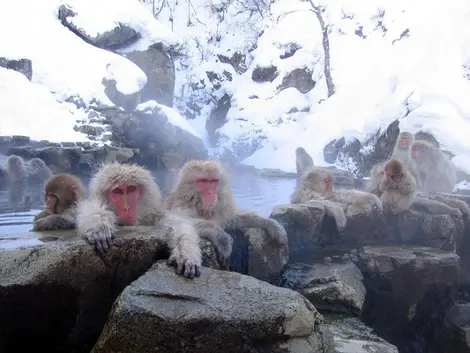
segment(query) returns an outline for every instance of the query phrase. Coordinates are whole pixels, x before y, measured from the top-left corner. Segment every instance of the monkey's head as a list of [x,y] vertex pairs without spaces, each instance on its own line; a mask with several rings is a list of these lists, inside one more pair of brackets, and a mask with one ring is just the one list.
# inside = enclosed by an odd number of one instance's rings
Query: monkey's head
[[398,141],[398,147],[403,150],[408,150],[414,139],[412,134],[408,132],[403,132],[399,134]]
[[45,187],[45,208],[52,213],[59,214],[63,212],[71,206],[75,202],[84,196],[84,187],[78,178],[70,174],[62,173],[63,174],[58,174],[49,179]]
[[411,146],[411,156],[413,160],[421,159],[425,156],[431,155],[434,149],[434,146],[430,143],[426,141],[422,140],[419,140],[414,142]]
[[386,163],[385,168],[385,173],[388,180],[394,183],[399,183],[403,180],[406,167],[402,161],[397,159],[391,159]]
[[46,166],[45,162],[41,159],[39,158],[32,158],[30,162],[31,167],[35,170],[39,170],[45,168]]
[[231,192],[228,185],[228,179],[225,171],[223,167],[218,161],[212,160],[193,160],[186,163],[180,170],[178,180],[175,187],[176,193],[181,197],[190,200],[190,202],[198,204],[203,209],[211,209],[217,206],[218,203],[223,202],[230,197],[227,193]]
[[139,219],[143,219],[158,213],[161,209],[161,196],[159,188],[149,171],[137,165],[126,165],[115,162],[102,167],[92,179],[90,189],[90,195],[93,199],[97,199],[103,203],[108,205],[113,210],[120,225],[136,225]]
[[306,154],[306,150],[302,147],[297,147],[295,152],[296,156],[300,156]]
[[304,186],[311,190],[318,192],[322,194],[328,194],[333,192],[333,179],[332,175],[328,172],[324,170],[320,169],[316,167],[311,167],[303,174],[301,182]]
[[24,162],[22,158],[18,156],[14,155],[12,155],[8,157],[7,164],[9,169],[15,170],[17,170],[15,171],[24,169]]

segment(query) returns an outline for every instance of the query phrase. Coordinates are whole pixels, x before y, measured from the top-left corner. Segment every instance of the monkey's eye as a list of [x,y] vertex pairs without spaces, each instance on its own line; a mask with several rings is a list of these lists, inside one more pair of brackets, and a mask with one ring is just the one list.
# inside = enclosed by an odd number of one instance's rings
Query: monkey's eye
[[213,179],[209,179],[208,182],[214,184],[216,184],[220,181],[216,178],[211,178]]
[[199,183],[207,183],[210,181],[206,178],[198,178],[197,181]]
[[121,189],[117,187],[113,189],[112,192],[113,193],[118,195],[122,195],[123,193]]
[[136,191],[137,189],[138,188],[134,185],[130,185],[129,187],[128,185],[127,191],[128,193],[132,193]]

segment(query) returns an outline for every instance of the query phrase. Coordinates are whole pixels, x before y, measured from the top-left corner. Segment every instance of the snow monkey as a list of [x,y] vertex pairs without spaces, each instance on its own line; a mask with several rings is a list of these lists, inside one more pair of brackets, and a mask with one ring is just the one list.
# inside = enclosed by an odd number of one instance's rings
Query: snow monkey
[[42,231],[64,229],[74,229],[75,227],[77,202],[85,196],[85,189],[80,180],[74,175],[64,173],[53,176],[47,183],[45,187],[45,201],[44,210],[35,216],[33,226],[33,231]]
[[366,187],[366,191],[371,193],[379,197],[381,196],[381,194],[379,190],[379,184],[380,182],[383,178],[385,174],[385,168],[384,170],[385,164],[387,162],[381,162],[376,164],[375,164],[372,168],[370,172],[370,179],[367,184]]
[[26,169],[24,161],[21,157],[14,155],[10,155],[7,160],[7,172],[8,186],[9,202],[19,202],[23,199],[24,192],[28,185],[27,183],[28,173]]
[[296,156],[296,163],[297,177],[300,178],[300,177],[307,168],[310,167],[314,166],[314,163],[312,158],[306,151],[303,147],[298,147],[295,152]]
[[429,142],[422,140],[414,142],[411,146],[411,156],[416,165],[420,181],[419,185],[424,194],[429,195],[427,194],[438,192],[452,192],[457,181],[456,173],[456,169],[454,165],[442,151]]
[[226,172],[220,163],[214,160],[193,160],[188,162],[180,169],[177,181],[166,200],[166,207],[171,210],[183,213],[191,217],[201,237],[209,239],[214,244],[221,262],[226,264],[231,255],[233,242],[232,237],[223,229],[234,229],[257,228],[264,229],[279,247],[287,249],[287,235],[285,230],[277,221],[240,210],[235,205]]
[[29,163],[29,176],[28,180],[30,185],[34,185],[38,186],[43,187],[46,182],[51,178],[53,174],[49,168],[43,160],[39,158],[33,158]]
[[325,205],[325,209],[327,213],[335,218],[339,230],[345,227],[346,223],[346,219],[343,208],[338,205],[327,201],[334,201],[349,204],[354,204],[365,209],[370,209],[375,208],[382,212],[382,201],[375,195],[357,190],[334,190],[333,183],[333,178],[330,172],[323,169],[314,167],[310,167],[302,176],[300,184],[296,189],[291,198],[291,203],[304,203],[316,200],[320,201]]
[[107,251],[113,244],[114,235],[120,225],[147,225],[158,226],[157,233],[167,234],[167,242],[171,253],[167,264],[177,267],[177,272],[189,278],[200,276],[200,268],[202,260],[198,234],[188,219],[182,216],[167,212],[163,209],[162,200],[159,187],[148,170],[136,165],[126,165],[115,162],[104,166],[93,176],[90,185],[90,194],[88,199],[79,202],[77,208],[77,226],[78,234],[84,238],[100,252]]
[[396,214],[409,210],[417,195],[417,186],[414,178],[401,160],[393,158],[386,162],[384,169],[385,173],[379,184],[379,191],[381,195],[381,199],[383,204],[391,213]]
[[411,146],[415,141],[413,134],[409,132],[401,132],[398,136],[394,149],[392,153],[391,159],[398,159],[402,161],[405,165],[409,171],[414,177],[418,186],[419,186],[419,182],[418,173],[417,167],[414,161],[411,157]]

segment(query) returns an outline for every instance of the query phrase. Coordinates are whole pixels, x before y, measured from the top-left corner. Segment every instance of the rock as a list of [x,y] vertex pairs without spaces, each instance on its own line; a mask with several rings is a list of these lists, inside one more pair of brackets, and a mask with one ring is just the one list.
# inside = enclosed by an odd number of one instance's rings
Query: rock
[[81,152],[82,152],[80,147],[46,147],[48,148],[38,149],[34,152],[33,157],[37,157],[42,159],[48,166],[55,170],[69,173],[74,174],[78,174],[78,167],[79,165]]
[[143,102],[154,100],[169,107],[173,107],[173,101],[175,82],[175,68],[173,60],[169,54],[162,47],[160,42],[149,47],[143,51],[121,52],[122,55],[136,64],[147,76],[147,83],[140,92],[140,100]]
[[103,78],[102,83],[105,88],[104,91],[107,96],[116,106],[121,108],[128,112],[133,112],[136,107],[142,102],[141,91],[130,94],[125,94],[120,92],[117,88],[117,84],[116,80],[112,79]]
[[259,67],[259,66],[253,69],[251,77],[253,81],[259,83],[268,82],[272,82],[279,74],[279,73],[276,66],[266,67]]
[[204,268],[199,278],[191,281],[179,277],[163,263],[156,263],[148,272],[125,289],[115,303],[100,337],[93,349],[92,353],[165,351],[172,352],[237,353],[241,351],[284,353],[290,352],[301,353],[333,352],[331,335],[325,328],[322,316],[299,294],[288,289],[277,287],[244,275]]
[[[64,4],[59,7],[58,17],[61,21],[63,25],[70,29],[74,33],[80,37],[88,43],[100,48],[107,49],[114,49],[123,47],[131,44],[140,38],[140,34],[131,27],[120,22],[115,22],[115,27],[108,30],[102,33],[94,34],[95,31],[80,27],[73,23],[71,19],[78,14],[72,5]],[[93,16],[95,13],[85,13],[84,16]],[[89,8],[89,11],[93,11],[93,8]]]
[[282,59],[286,59],[292,57],[298,50],[302,48],[298,43],[290,43],[284,46],[285,52],[279,56]]
[[245,62],[246,57],[245,55],[238,52],[236,52],[231,56],[233,57],[229,58],[220,54],[217,55],[218,59],[223,63],[226,63],[231,65],[235,70],[237,74],[242,74],[246,72],[247,68]]
[[21,73],[27,77],[27,79],[31,81],[33,72],[32,71],[32,61],[28,59],[9,59],[4,57],[0,57],[0,67],[2,67],[16,71],[20,73]]
[[470,352],[470,303],[466,302],[456,302],[448,308],[445,314],[444,323],[441,327],[441,331],[436,329],[436,334],[440,339],[440,346],[434,347],[434,352],[442,352],[447,350],[452,352],[459,353]]
[[265,168],[261,170],[260,175],[264,177],[286,178],[295,178],[297,177],[297,173],[282,171],[284,170],[278,169]]
[[363,277],[359,269],[351,262],[345,263],[314,264],[309,271],[304,274],[303,277],[294,289],[298,291],[303,295],[321,312],[349,313],[355,315],[361,315],[366,295],[366,290],[362,282]]
[[8,176],[6,171],[3,167],[4,163],[4,161],[0,161],[0,190],[3,190],[7,188],[8,184]]
[[78,174],[87,176],[92,175],[97,172],[98,168],[98,165],[93,155],[89,153],[84,153],[80,155],[78,166]]
[[[0,241],[0,246],[7,249],[0,250],[0,329],[0,346],[3,351],[14,353],[35,350],[54,352],[59,351],[73,351],[73,347],[82,349],[93,344],[101,331],[113,302],[123,289],[147,270],[155,260],[167,258],[168,254],[163,234],[155,234],[155,229],[150,227],[130,227],[120,230],[117,236],[120,242],[119,247],[115,247],[104,255],[97,256],[93,247],[82,240],[77,238],[74,231],[39,233],[29,233],[15,240],[11,234],[8,240]],[[214,250],[210,243],[203,241],[204,265],[218,268]],[[30,246],[15,248],[15,246],[29,245]],[[175,272],[172,267],[168,272]]]
[[336,316],[326,316],[325,319],[328,324],[328,326],[334,336],[335,353],[398,353],[398,348],[374,334],[372,329],[364,325],[362,322],[355,318],[342,317]]
[[297,68],[292,71],[286,75],[283,79],[282,84],[276,89],[282,90],[293,87],[300,91],[301,93],[306,94],[315,87],[316,83],[312,78],[313,73],[310,69],[306,68]]
[[224,94],[218,101],[216,105],[206,122],[206,129],[209,135],[210,141],[214,146],[217,143],[218,139],[217,129],[223,126],[226,122],[226,118],[227,114],[231,107],[231,98],[228,94]]
[[373,245],[396,243],[428,246],[450,251],[456,251],[458,242],[464,238],[464,224],[462,218],[440,214],[430,214],[413,206],[411,210],[398,216],[388,215],[380,215],[376,212],[367,213],[360,207],[350,204],[336,203],[342,206],[347,218],[346,228],[342,232],[338,231],[333,218],[325,214],[325,210],[321,201],[313,201],[307,204],[297,204],[279,205],[274,208],[270,217],[280,222],[285,228],[288,234],[291,261],[301,261],[302,256],[320,248],[348,244],[356,246],[361,246],[366,244]]
[[378,331],[379,335],[405,351],[415,351],[410,346],[417,336],[425,343],[422,351],[426,351],[426,345],[432,335],[433,327],[432,323],[441,324],[453,292],[457,285],[459,268],[459,257],[454,253],[433,248],[423,247],[390,246],[378,247],[366,246],[359,253],[359,267],[364,275],[367,294],[363,315],[364,322]]

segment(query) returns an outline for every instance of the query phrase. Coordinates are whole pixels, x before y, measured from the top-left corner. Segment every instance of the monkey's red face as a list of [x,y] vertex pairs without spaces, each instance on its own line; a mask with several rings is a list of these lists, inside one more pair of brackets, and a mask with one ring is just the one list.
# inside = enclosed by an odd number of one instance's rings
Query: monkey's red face
[[415,146],[414,145],[411,149],[411,155],[412,159],[416,159],[418,156],[420,152],[419,148]]
[[219,179],[214,177],[203,177],[196,180],[196,185],[200,191],[202,195],[202,200],[204,207],[211,208],[215,206],[217,202],[217,188],[219,184]]
[[46,194],[45,207],[48,212],[55,213],[57,213],[56,207],[58,203],[59,200],[57,196],[51,193],[48,193]]
[[407,149],[409,146],[409,140],[408,136],[401,136],[400,138],[399,147],[403,149]]
[[332,193],[333,191],[333,181],[331,177],[327,177],[324,179],[325,183],[325,192],[328,193]]
[[111,188],[108,192],[108,198],[109,202],[114,210],[119,223],[123,225],[132,225],[136,224],[138,217],[138,208],[139,202],[141,198],[141,187],[136,184],[124,184],[122,185],[117,185]]

